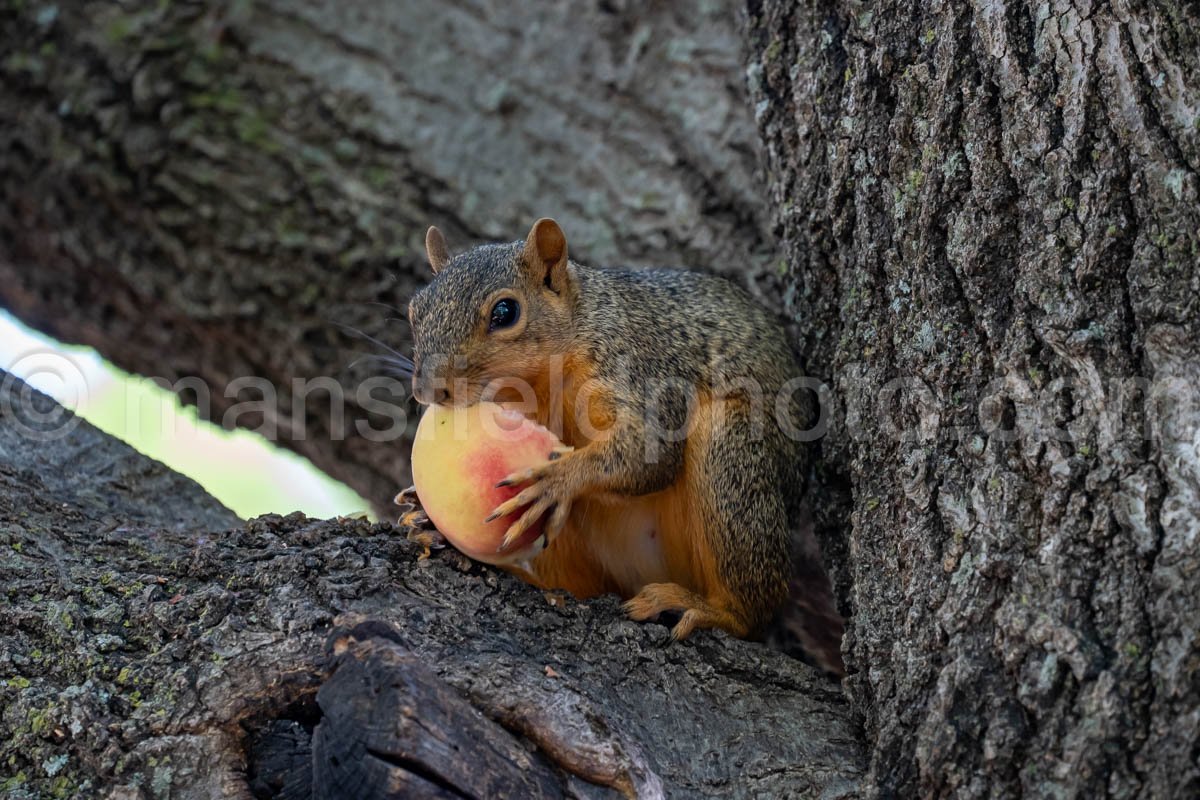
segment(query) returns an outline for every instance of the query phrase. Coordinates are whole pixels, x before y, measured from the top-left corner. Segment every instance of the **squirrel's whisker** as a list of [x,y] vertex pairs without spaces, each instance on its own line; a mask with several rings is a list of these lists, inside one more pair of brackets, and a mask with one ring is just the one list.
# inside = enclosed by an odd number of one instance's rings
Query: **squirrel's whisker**
[[347,365],[346,369],[352,369],[360,363],[367,361],[373,361],[382,364],[385,368],[385,374],[411,379],[413,375],[413,366],[411,361],[406,359],[402,360],[390,355],[380,354],[363,354]]
[[402,317],[407,317],[407,310],[401,307],[379,301],[369,301],[361,304],[365,306],[374,306],[382,308],[386,310],[394,312]]
[[410,368],[414,365],[411,359],[383,342],[359,329],[353,327],[336,321],[331,321],[331,323],[346,332],[359,337],[385,350],[393,357],[398,360],[397,363],[404,364]]

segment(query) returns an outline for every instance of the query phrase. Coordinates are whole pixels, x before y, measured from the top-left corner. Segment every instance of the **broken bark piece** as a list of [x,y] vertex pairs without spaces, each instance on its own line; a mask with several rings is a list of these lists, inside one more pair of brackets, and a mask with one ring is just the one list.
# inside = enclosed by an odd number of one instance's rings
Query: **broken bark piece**
[[565,793],[565,775],[546,759],[500,725],[487,718],[445,682],[424,661],[390,639],[373,637],[362,640],[347,638],[340,643],[331,676],[316,695],[322,716],[313,734],[313,777],[316,797],[414,797],[559,798]]

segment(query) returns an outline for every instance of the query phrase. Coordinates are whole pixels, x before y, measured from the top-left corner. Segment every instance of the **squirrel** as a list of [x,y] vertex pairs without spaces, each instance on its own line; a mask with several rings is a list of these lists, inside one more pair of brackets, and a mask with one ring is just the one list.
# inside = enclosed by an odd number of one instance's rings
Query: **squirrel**
[[[723,278],[690,270],[589,268],[569,259],[565,234],[553,219],[538,219],[523,242],[481,245],[451,258],[443,235],[435,226],[428,229],[425,249],[435,277],[410,300],[408,314],[413,336],[413,396],[422,404],[470,405],[484,398],[506,403],[535,397],[530,416],[564,441],[543,465],[506,478],[501,484],[525,487],[488,519],[526,510],[507,532],[510,541],[540,519],[544,521],[543,550],[514,572],[543,589],[565,590],[582,599],[610,592],[620,595],[629,618],[643,622],[667,611],[679,614],[671,635],[682,640],[698,628],[720,628],[739,638],[758,637],[789,598],[789,583],[797,573],[827,582],[818,552],[796,572],[792,537],[805,487],[803,445],[790,431],[805,428],[807,411],[795,387],[801,371],[781,325],[745,291]],[[828,598],[824,614],[838,629],[813,656],[830,671],[841,673],[841,619]]]

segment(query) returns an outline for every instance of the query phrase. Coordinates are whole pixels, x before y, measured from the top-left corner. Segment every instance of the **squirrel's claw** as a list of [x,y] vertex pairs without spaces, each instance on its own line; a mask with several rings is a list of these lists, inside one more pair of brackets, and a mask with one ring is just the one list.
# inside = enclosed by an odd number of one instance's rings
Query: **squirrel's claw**
[[536,479],[539,475],[537,468],[527,468],[511,474],[504,478],[496,484],[496,488],[502,488],[527,483]]
[[544,535],[547,543],[555,540],[562,531],[567,521],[572,505],[570,501],[561,501],[556,503],[554,509],[546,523]]
[[510,526],[506,532],[498,552],[502,551],[511,546],[516,541],[546,512],[554,502],[546,498],[542,498],[528,509],[517,521]]
[[416,543],[422,547],[422,553],[417,560],[424,560],[430,557],[432,549],[440,549],[445,547],[445,538],[441,533],[435,530],[410,530],[406,535],[407,540]]
[[548,460],[555,461],[567,454],[573,452],[575,448],[567,445],[560,444],[554,447],[548,456]]
[[398,527],[413,529],[421,529],[425,528],[430,524],[430,520],[424,510],[418,508],[406,512],[399,517],[396,523]]
[[509,474],[496,484],[496,488],[501,488],[523,484],[538,480],[545,476],[562,456],[573,452],[575,448],[565,445],[557,445],[550,452],[546,463]]
[[485,524],[490,522],[500,517],[509,515],[541,498],[542,493],[536,485],[528,488],[496,507],[490,515],[484,520]]

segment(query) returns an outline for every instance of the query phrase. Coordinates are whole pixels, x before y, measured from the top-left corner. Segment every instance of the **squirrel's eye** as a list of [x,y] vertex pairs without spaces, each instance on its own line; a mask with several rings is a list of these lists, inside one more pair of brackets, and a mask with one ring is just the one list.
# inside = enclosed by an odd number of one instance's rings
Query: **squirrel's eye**
[[506,298],[496,302],[491,311],[489,325],[489,331],[510,327],[518,321],[520,314],[520,306],[516,300]]

